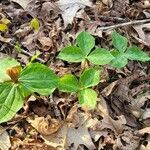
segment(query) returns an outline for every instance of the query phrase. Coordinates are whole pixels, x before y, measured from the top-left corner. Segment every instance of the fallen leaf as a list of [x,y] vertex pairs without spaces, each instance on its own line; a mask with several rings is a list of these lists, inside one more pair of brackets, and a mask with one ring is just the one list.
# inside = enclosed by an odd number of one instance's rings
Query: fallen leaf
[[27,120],[37,131],[43,135],[49,135],[54,133],[58,131],[58,130],[61,126],[61,122],[59,120],[53,119],[49,116],[45,117],[47,118],[41,117],[37,117],[33,120],[29,118]]
[[24,9],[26,8],[28,4],[31,0],[11,0],[9,1],[14,2],[18,4]]
[[65,123],[61,128],[62,129],[58,130],[55,134],[48,135],[50,136],[41,135],[41,137],[45,142],[46,144],[52,147],[57,149],[64,150],[66,149],[67,133],[68,128],[67,127]]
[[[0,149],[3,150],[9,150],[10,147],[11,149],[11,145],[9,136],[7,132],[6,131],[2,131],[4,132],[0,133]],[[0,130],[0,132],[1,132],[1,131]]]
[[58,6],[62,11],[61,15],[62,15],[64,22],[64,26],[65,28],[68,24],[72,24],[74,18],[76,14],[79,9],[84,9],[86,5],[87,6],[91,7],[92,6],[92,2],[91,2],[88,0],[68,0],[70,1],[66,0],[60,0],[57,2],[56,3]]
[[78,146],[81,144],[85,145],[88,149],[93,150],[95,149],[95,146],[92,141],[90,135],[88,131],[88,128],[84,127],[86,126],[82,126],[77,129],[71,128],[68,129],[68,133],[67,137],[68,145],[71,146],[71,144],[74,144],[72,150],[77,150]]

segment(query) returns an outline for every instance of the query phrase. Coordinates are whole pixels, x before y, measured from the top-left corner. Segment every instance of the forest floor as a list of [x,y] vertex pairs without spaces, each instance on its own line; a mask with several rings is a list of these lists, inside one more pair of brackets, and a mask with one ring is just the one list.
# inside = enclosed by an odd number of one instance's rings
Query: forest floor
[[[107,65],[103,67],[100,83],[94,88],[98,94],[97,104],[95,109],[89,111],[81,107],[78,103],[76,95],[63,93],[56,91],[49,97],[36,95],[28,97],[25,101],[24,107],[19,111],[13,119],[5,123],[1,124],[0,137],[0,148],[4,150],[10,149],[15,150],[91,150],[150,150],[150,62],[129,61],[127,65],[121,69],[116,69]],[[60,50],[67,45],[74,44],[77,36],[81,31],[85,30],[95,37],[96,41],[96,46],[112,49],[111,34],[114,30],[128,38],[129,44],[133,44],[140,47],[145,53],[150,54],[150,1],[148,0],[57,0],[0,0],[0,19],[5,18],[10,20],[7,32],[0,32],[0,58],[9,56],[16,59],[25,67],[34,55],[39,54],[34,61],[42,63],[48,66],[57,74],[61,76],[67,73],[78,74],[82,68],[81,63],[67,63],[56,58]],[[38,32],[34,31],[30,25],[31,18],[38,18],[40,24],[40,28]],[[21,47],[21,52],[17,51],[15,45],[17,41]]]

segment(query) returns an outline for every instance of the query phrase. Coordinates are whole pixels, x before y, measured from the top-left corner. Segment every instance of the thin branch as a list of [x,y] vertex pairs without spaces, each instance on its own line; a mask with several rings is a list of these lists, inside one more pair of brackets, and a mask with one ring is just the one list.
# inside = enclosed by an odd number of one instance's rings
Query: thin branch
[[150,22],[150,19],[146,19],[142,20],[138,20],[127,22],[114,25],[102,27],[100,27],[97,29],[103,30],[114,29],[115,28],[122,27],[126,26],[139,24],[144,23]]

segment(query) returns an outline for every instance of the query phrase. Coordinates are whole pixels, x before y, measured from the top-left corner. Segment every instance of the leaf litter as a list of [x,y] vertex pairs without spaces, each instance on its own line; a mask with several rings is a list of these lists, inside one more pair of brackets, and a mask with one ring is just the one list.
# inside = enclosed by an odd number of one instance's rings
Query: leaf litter
[[[130,61],[127,66],[120,70],[109,67],[106,68],[102,75],[103,80],[95,89],[98,93],[99,99],[94,110],[88,111],[78,105],[76,96],[73,94],[65,94],[60,92],[56,92],[50,97],[36,95],[26,99],[25,105],[10,122],[1,125],[7,130],[1,134],[0,143],[1,149],[29,149],[39,149],[43,150],[52,149],[99,149],[97,150],[108,149],[134,150],[138,149],[143,150],[148,150],[150,146],[150,96],[149,78],[150,72],[149,63],[142,63]],[[75,40],[80,31],[87,30],[96,37],[96,45],[111,49],[110,35],[113,29],[117,29],[120,33],[125,34],[130,42],[141,47],[148,53],[150,53],[149,46],[149,22],[145,23],[127,25],[117,27],[114,25],[125,23],[131,20],[148,19],[150,15],[149,10],[149,2],[146,0],[138,1],[118,0],[114,1],[108,0],[98,0],[94,1],[86,0],[79,1],[53,0],[33,0],[27,1],[9,0],[2,0],[0,4],[0,14],[1,18],[11,20],[7,25],[8,28],[6,32],[0,32],[0,57],[9,56],[17,59],[24,66],[28,64],[33,56],[40,53],[37,57],[41,59],[59,75],[63,75],[66,73],[72,73],[78,76],[82,67],[78,64],[67,64],[60,60],[55,59],[58,53],[64,46],[75,44]],[[33,30],[30,23],[33,18],[38,18],[40,26],[38,31]],[[19,55],[14,46],[17,41],[22,49]],[[7,144],[3,142],[3,135],[7,140]],[[105,31],[103,27],[109,27]],[[38,62],[38,59],[33,60]]]

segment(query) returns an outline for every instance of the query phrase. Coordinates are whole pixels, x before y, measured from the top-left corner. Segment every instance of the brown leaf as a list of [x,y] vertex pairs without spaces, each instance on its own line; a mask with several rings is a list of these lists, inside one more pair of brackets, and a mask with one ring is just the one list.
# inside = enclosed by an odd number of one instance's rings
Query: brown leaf
[[71,144],[74,144],[72,150],[77,150],[78,146],[81,144],[85,145],[88,149],[93,150],[95,149],[95,146],[92,141],[90,135],[88,131],[88,128],[84,127],[86,126],[82,126],[77,129],[71,128],[68,129],[68,133],[67,137],[68,141],[68,145],[71,146]]
[[33,120],[29,118],[27,120],[38,132],[44,135],[49,135],[54,133],[57,132],[59,128],[60,128],[62,124],[59,120],[53,119],[49,116],[45,117],[47,118],[41,117],[37,117]]
[[56,2],[56,3],[62,11],[62,14],[61,12],[64,22],[64,26],[65,28],[68,24],[72,24],[74,18],[76,14],[79,9],[84,9],[86,5],[87,6],[91,7],[92,5],[92,3],[88,0],[81,0],[83,1],[79,0],[68,0],[70,1],[66,0],[60,0]]

